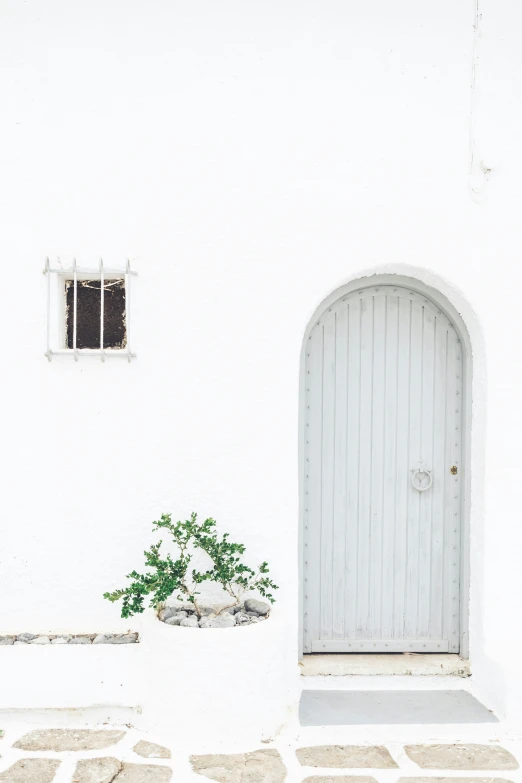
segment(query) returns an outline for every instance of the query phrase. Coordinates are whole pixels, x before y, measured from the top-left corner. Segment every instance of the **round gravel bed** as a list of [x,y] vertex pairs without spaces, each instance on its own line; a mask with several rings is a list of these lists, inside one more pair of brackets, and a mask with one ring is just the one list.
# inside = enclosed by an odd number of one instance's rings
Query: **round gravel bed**
[[202,616],[198,619],[193,603],[185,603],[174,606],[168,606],[162,609],[158,614],[159,619],[166,624],[175,626],[206,629],[211,628],[229,628],[254,624],[265,621],[269,616],[271,608],[270,604],[256,599],[247,599],[244,603],[221,610],[217,607],[204,606],[199,608]]

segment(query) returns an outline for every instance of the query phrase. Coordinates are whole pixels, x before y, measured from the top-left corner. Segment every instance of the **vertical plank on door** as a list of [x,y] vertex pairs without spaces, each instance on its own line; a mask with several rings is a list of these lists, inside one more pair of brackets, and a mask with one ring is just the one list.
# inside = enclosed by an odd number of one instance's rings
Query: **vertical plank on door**
[[408,508],[411,489],[409,424],[411,356],[412,301],[402,295],[399,300],[398,329],[398,368],[397,391],[397,467],[395,545],[395,560],[394,565],[395,577],[394,616],[393,624],[394,628],[393,638],[405,638],[407,576],[408,528]]
[[374,333],[373,329],[374,313],[374,296],[369,296],[360,300],[361,314],[361,342],[360,346],[361,358],[359,440],[359,493],[358,524],[358,573],[356,601],[356,638],[369,638],[370,612],[369,600],[370,584],[370,574],[369,565],[371,526],[372,458],[373,374]]
[[405,638],[417,639],[417,622],[419,575],[419,533],[420,495],[412,486],[411,480],[412,476],[411,469],[420,466],[422,458],[421,446],[422,388],[423,334],[423,306],[417,301],[412,301],[412,316],[410,342],[410,396],[409,419],[409,454],[410,458],[409,485],[408,491],[409,495],[407,521],[407,574],[405,603],[406,607],[405,618]]
[[350,402],[350,391],[348,381],[348,350],[349,330],[348,305],[342,304],[336,311],[335,348],[335,406],[334,461],[333,547],[332,582],[332,639],[344,638],[345,628],[346,604],[345,600],[346,592],[347,500],[347,415]]
[[303,538],[304,550],[303,561],[304,583],[303,617],[304,639],[304,652],[311,652],[312,640],[321,638],[320,610],[319,597],[321,590],[320,556],[321,546],[322,502],[322,413],[323,409],[322,382],[323,352],[323,325],[317,325],[312,329],[306,350],[305,376],[305,456],[303,485],[305,490],[304,501],[304,525]]
[[383,523],[383,498],[385,431],[386,367],[386,334],[387,298],[377,289],[373,301],[374,305],[373,324],[373,360],[371,393],[372,397],[371,446],[372,451],[371,464],[371,473],[369,549],[369,611],[370,615],[369,626],[369,638],[382,639],[382,629],[381,625],[382,607]]
[[[424,466],[431,474],[433,481],[438,481],[440,477],[437,465],[434,476],[433,451],[434,421],[434,368],[435,346],[435,316],[430,308],[423,307],[422,371],[421,378],[422,399],[421,404],[421,454]],[[419,539],[418,600],[416,625],[418,638],[430,638],[431,569],[431,544],[433,520],[432,509],[433,493],[433,484],[430,489],[419,494],[420,509],[419,524]]]
[[336,312],[332,309],[323,316],[323,390],[322,467],[321,554],[321,584],[320,605],[321,629],[326,638],[332,638],[333,624],[333,587],[332,576],[334,537],[335,457],[336,407]]
[[[461,502],[460,491],[460,476],[449,473],[447,477],[448,490],[447,495],[448,502],[445,511],[445,526],[447,546],[445,547],[446,559],[446,611],[445,609],[447,637],[450,641],[450,652],[458,652],[460,631],[460,526],[455,521],[460,519]],[[454,329],[450,326],[448,338],[448,367],[446,391],[448,404],[448,420],[447,457],[446,470],[450,470],[452,465],[460,465],[460,429],[456,429],[462,420],[461,413],[461,383],[460,358],[460,347]]]
[[445,317],[439,312],[435,325],[434,389],[433,467],[438,466],[439,470],[434,479],[432,490],[432,502],[433,524],[431,542],[431,598],[429,614],[431,634],[433,638],[443,638],[442,616],[443,610],[444,556],[445,535],[444,524],[445,509],[444,500],[447,470],[445,450],[447,428],[446,417],[446,386],[448,330]]
[[398,409],[398,365],[399,355],[398,351],[399,337],[399,298],[391,292],[387,297],[386,318],[386,343],[385,347],[386,359],[385,388],[383,496],[382,549],[383,553],[382,570],[382,609],[380,621],[382,639],[394,639],[394,611],[396,556],[397,493]]
[[360,432],[361,352],[361,324],[362,318],[361,303],[358,297],[350,300],[348,312],[348,374],[347,429],[347,461],[345,467],[347,483],[347,528],[345,558],[347,571],[346,576],[345,608],[346,612],[345,631],[347,638],[353,639],[357,637],[357,589],[359,574],[359,560],[358,556],[359,536],[358,524],[359,514],[359,474]]

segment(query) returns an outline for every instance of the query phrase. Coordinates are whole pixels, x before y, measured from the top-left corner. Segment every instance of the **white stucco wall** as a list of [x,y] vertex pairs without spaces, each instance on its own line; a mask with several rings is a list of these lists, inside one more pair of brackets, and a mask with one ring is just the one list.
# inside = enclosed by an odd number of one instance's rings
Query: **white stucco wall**
[[[164,511],[210,515],[246,545],[254,561],[268,560],[280,589],[279,609],[286,619],[287,644],[280,663],[293,672],[297,657],[298,389],[301,340],[310,315],[329,292],[365,270],[407,271],[439,285],[470,321],[478,375],[476,464],[483,491],[472,500],[471,653],[477,686],[500,711],[508,708],[506,671],[522,652],[520,560],[522,556],[520,453],[522,435],[519,309],[522,175],[521,128],[522,56],[518,40],[522,11],[512,0],[480,0],[480,34],[475,35],[473,2],[340,2],[167,1],[4,3],[0,33],[1,134],[0,159],[0,241],[2,269],[2,539],[0,555],[1,631],[94,631],[127,626],[100,594],[120,584],[150,541],[150,521]],[[133,289],[133,338],[139,358],[134,362],[45,360],[45,292],[42,271],[45,255],[90,265],[102,255],[107,264],[120,265],[130,256],[139,274]]]

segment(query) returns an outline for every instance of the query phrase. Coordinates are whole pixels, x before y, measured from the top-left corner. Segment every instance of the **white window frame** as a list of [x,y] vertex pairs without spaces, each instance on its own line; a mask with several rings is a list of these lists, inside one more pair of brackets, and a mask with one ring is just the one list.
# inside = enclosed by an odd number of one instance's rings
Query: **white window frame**
[[[50,362],[54,356],[71,356],[77,362],[80,356],[100,356],[102,363],[109,357],[126,358],[129,362],[137,356],[131,349],[131,318],[130,314],[131,294],[131,278],[138,273],[131,269],[129,259],[123,269],[105,268],[102,258],[97,268],[79,267],[74,258],[71,267],[64,267],[58,259],[58,266],[52,266],[47,257],[43,272],[47,279],[47,346],[45,355]],[[78,281],[89,279],[101,281],[100,348],[76,348],[77,296]],[[124,278],[125,292],[125,321],[126,343],[125,348],[104,348],[104,281]],[[66,282],[72,280],[74,286],[73,305],[73,348],[67,348],[66,323]],[[54,274],[57,285],[51,283]]]

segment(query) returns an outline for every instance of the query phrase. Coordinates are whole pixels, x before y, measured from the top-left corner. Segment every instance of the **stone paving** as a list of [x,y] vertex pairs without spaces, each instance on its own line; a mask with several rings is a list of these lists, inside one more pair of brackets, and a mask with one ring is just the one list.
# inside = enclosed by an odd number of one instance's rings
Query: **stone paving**
[[4,734],[0,730],[0,783],[188,783],[203,779],[226,783],[503,783],[520,781],[519,764],[513,753],[497,742],[429,744],[349,745],[303,745],[286,741],[240,753],[223,753],[188,755],[181,747],[166,747],[132,728],[28,728],[6,726]]

